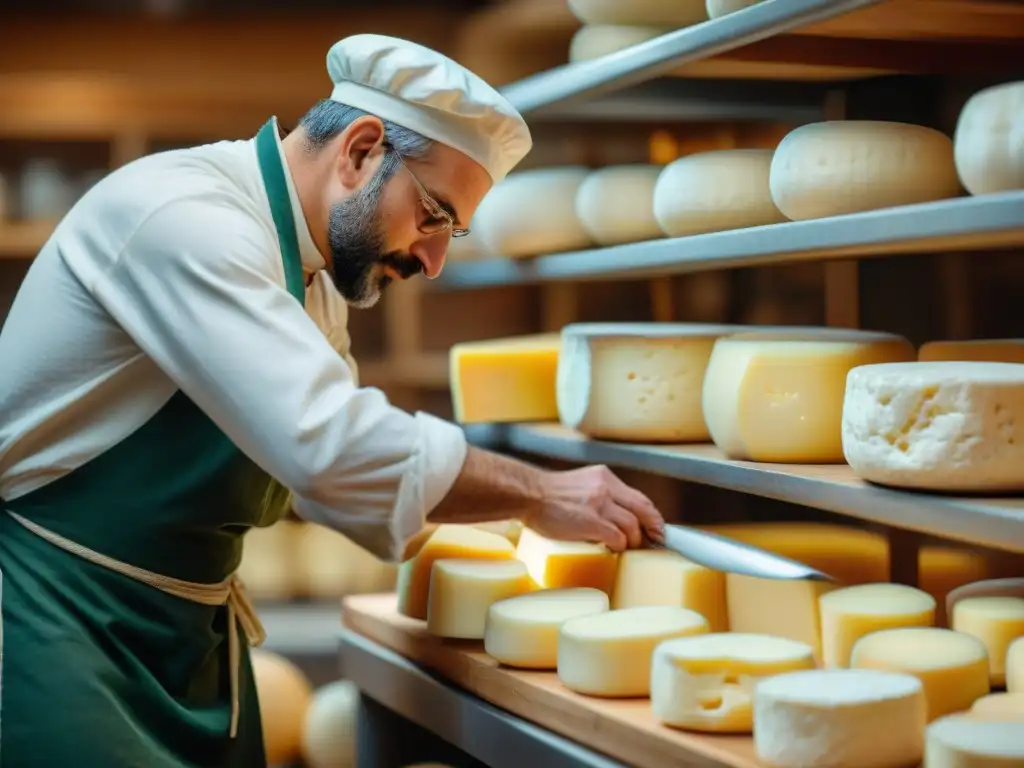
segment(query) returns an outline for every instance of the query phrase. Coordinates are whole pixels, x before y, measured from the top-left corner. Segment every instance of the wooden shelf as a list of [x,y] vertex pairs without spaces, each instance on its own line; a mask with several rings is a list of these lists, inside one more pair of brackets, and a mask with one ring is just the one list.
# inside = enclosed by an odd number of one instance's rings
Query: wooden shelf
[[0,223],[0,259],[32,259],[37,255],[51,235],[55,226],[55,222],[32,222]]

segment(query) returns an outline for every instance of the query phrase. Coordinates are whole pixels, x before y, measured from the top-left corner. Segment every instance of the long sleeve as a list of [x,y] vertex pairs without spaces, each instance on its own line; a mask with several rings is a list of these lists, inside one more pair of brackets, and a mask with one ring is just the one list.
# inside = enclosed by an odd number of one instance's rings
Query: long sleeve
[[87,288],[142,349],[251,459],[299,496],[295,508],[311,519],[339,530],[381,558],[399,558],[407,539],[420,530],[428,513],[447,493],[461,469],[467,450],[464,434],[457,426],[423,413],[412,415],[392,407],[379,389],[359,389],[344,356],[339,355],[303,309],[286,291],[275,236],[255,217],[226,200],[214,199],[176,201],[164,206],[139,227],[111,266],[88,274]]

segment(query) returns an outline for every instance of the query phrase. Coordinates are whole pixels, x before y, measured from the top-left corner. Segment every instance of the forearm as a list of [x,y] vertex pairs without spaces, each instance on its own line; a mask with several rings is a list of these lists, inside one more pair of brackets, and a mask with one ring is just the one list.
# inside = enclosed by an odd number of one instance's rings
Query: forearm
[[469,447],[460,473],[446,496],[428,515],[428,522],[433,524],[452,523],[472,523],[511,519],[530,519],[543,505],[545,471],[520,461],[475,447]]

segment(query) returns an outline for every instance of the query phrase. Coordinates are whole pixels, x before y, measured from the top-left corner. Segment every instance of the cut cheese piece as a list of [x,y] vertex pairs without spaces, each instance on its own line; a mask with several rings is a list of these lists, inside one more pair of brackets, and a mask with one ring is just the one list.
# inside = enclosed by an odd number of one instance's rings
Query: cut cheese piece
[[901,123],[866,121],[829,121],[801,126],[789,133],[776,148],[771,167],[770,188],[774,202],[783,214],[792,220],[805,220],[951,198],[960,195],[961,189],[953,159],[953,143],[947,136],[934,129]]
[[525,257],[589,247],[593,243],[575,212],[575,200],[578,189],[590,172],[586,167],[570,166],[527,170],[512,173],[496,184],[483,198],[474,216],[475,232],[485,241],[488,251],[507,257]]
[[955,341],[935,341],[926,343],[919,349],[918,358],[920,362],[957,361],[1024,363],[1024,339],[989,339],[985,340]]
[[495,602],[527,593],[534,587],[524,564],[517,560],[488,560],[442,559],[434,562],[430,579],[427,618],[427,631],[435,636],[462,639],[483,639],[488,610]]
[[654,549],[636,549],[623,552],[620,557],[611,606],[616,609],[653,605],[663,605],[687,608],[704,616],[713,632],[725,632],[728,628],[725,574],[696,564],[671,551]]
[[912,674],[921,681],[927,702],[928,721],[967,709],[978,699],[989,693],[988,653],[983,643],[972,636],[950,630],[930,627],[916,627],[877,631],[860,638],[853,647],[850,662],[852,668],[872,669]]
[[709,439],[701,402],[705,370],[716,340],[743,327],[722,325],[653,323],[573,324],[562,329],[562,347],[557,376],[557,398],[559,417],[563,424],[591,437],[614,440],[648,442],[702,442]]
[[914,676],[870,670],[809,670],[775,676],[759,683],[755,693],[754,718],[754,743],[758,758],[772,768],[909,768],[918,764],[923,754],[925,719],[925,700],[920,682]]
[[959,600],[952,609],[952,629],[977,637],[988,648],[990,679],[993,687],[1003,687],[1006,681],[1008,649],[1012,641],[1024,636],[1024,597],[969,597]]
[[774,203],[769,186],[769,175],[773,153],[771,149],[731,149],[696,153],[676,160],[663,168],[653,192],[653,211],[661,230],[669,236],[678,237],[778,223],[786,220]]
[[631,26],[649,26],[682,27],[700,23],[708,19],[704,0],[672,0],[668,3],[663,0],[568,0],[569,9],[583,24],[605,24]]
[[500,663],[512,667],[545,670],[557,669],[558,635],[561,627],[567,620],[607,611],[609,607],[609,597],[602,591],[590,588],[543,590],[496,602],[490,607],[487,618],[484,640],[485,651]]
[[862,478],[880,484],[933,491],[1008,492],[1024,490],[1024,366],[1006,363],[970,362],[919,362],[894,365],[870,365],[851,371],[847,381],[842,424],[843,452],[853,471]]
[[1003,692],[986,695],[976,700],[970,710],[970,714],[985,719],[1006,719],[1024,721],[1024,693],[1017,693]]
[[833,590],[820,598],[822,637],[822,660],[826,667],[844,668],[849,666],[852,648],[859,639],[873,632],[903,627],[930,627],[934,624],[936,605],[935,599],[920,589],[900,584],[865,584]]
[[961,110],[954,134],[954,146],[956,167],[964,187],[974,195],[1024,189],[1024,80],[989,87],[974,94]]
[[560,334],[552,333],[477,342],[466,342],[454,345],[450,351],[450,377],[455,420],[461,423],[512,422],[517,421],[551,421],[557,419],[556,381],[561,339]]
[[968,715],[950,715],[931,724],[928,728],[923,768],[1021,768],[1024,764],[1024,731],[1020,722],[1004,719],[983,719]]
[[714,19],[730,14],[751,6],[762,0],[706,0],[706,8],[709,18]]
[[774,675],[815,668],[813,649],[807,644],[770,636],[733,633],[721,633],[667,640],[656,647],[652,660],[651,703],[653,715],[665,725],[690,730],[727,733],[750,733],[753,727],[753,704],[754,688],[760,680]]
[[575,213],[595,243],[607,246],[660,238],[663,234],[654,215],[654,190],[662,166],[652,164],[608,166],[592,172],[579,187],[575,201]]
[[726,574],[729,628],[734,632],[771,635],[805,643],[813,648],[816,656],[820,660],[822,652],[819,598],[836,587],[831,584],[820,582],[770,580],[735,574]]
[[544,589],[587,587],[598,589],[610,596],[614,585],[619,555],[610,551],[603,545],[584,542],[571,542],[548,539],[527,528],[523,528],[516,550],[516,557],[526,564],[529,573],[538,586]]
[[745,333],[719,339],[713,348],[703,386],[703,412],[712,440],[730,458],[763,462],[796,463],[843,463],[842,436],[843,403],[848,372],[865,364],[915,360],[915,350],[907,339],[889,334],[822,328],[824,329]]
[[432,568],[435,561],[443,559],[467,559],[512,560],[516,550],[506,537],[470,526],[454,525],[440,525],[414,557],[401,565],[398,576],[398,610],[401,614],[418,619],[426,619]]
[[1024,694],[1024,636],[1012,640],[1007,651],[1005,665],[1005,678],[1007,691]]
[[645,697],[650,694],[652,657],[655,647],[664,640],[707,633],[709,624],[699,613],[682,608],[663,606],[646,606],[604,612],[572,619],[563,624],[559,633],[557,670],[559,679],[569,689],[582,694],[605,697]]

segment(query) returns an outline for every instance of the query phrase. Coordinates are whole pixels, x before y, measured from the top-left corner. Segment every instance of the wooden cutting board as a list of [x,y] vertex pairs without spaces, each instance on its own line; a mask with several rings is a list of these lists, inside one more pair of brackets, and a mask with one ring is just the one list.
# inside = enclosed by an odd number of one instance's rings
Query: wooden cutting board
[[636,768],[669,768],[726,766],[730,768],[757,768],[751,737],[703,735],[675,730],[659,725],[651,715],[649,700],[605,700],[573,694],[561,685],[554,672],[523,672],[503,667],[482,651],[482,643],[444,640],[427,634],[424,622],[398,615],[395,595],[362,595],[345,598],[342,613],[345,627],[439,674],[477,696],[513,714]]

